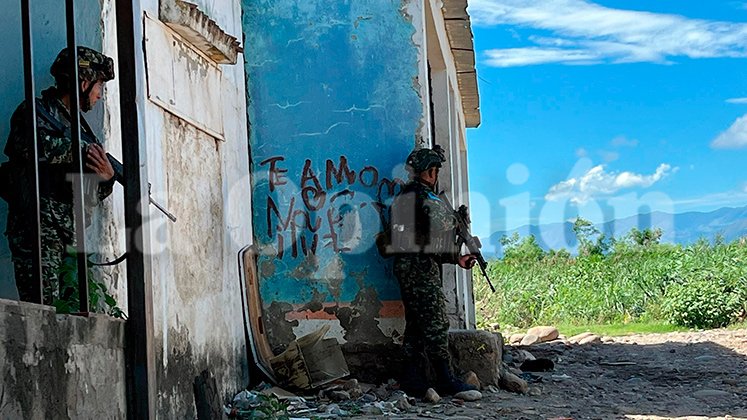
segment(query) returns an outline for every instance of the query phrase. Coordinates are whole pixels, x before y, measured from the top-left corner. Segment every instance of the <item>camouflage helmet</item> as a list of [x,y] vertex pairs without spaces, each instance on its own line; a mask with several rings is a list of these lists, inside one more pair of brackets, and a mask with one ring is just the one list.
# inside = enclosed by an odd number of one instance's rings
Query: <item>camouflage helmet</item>
[[[81,46],[77,46],[78,64],[78,74],[79,80],[94,82],[101,79],[104,83],[115,78],[113,59],[92,49]],[[58,55],[51,67],[50,72],[58,83],[70,80],[70,56],[68,48],[64,48]]]
[[407,158],[406,163],[407,168],[414,174],[418,174],[434,167],[440,168],[445,161],[444,150],[437,144],[433,149],[423,148],[413,150]]

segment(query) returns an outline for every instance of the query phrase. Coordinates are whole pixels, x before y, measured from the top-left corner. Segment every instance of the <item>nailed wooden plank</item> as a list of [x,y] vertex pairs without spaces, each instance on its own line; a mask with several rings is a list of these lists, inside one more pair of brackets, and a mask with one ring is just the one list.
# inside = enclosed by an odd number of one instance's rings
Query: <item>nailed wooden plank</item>
[[444,0],[443,2],[442,11],[445,19],[463,19],[468,17],[468,14],[466,10],[467,6],[467,0]]
[[471,30],[468,21],[458,20],[456,21],[447,21],[446,23],[447,33],[451,48],[465,49],[469,50],[473,50],[473,39]]
[[475,72],[475,56],[473,51],[469,50],[452,50],[452,54],[453,54],[457,72],[459,73],[468,72]]

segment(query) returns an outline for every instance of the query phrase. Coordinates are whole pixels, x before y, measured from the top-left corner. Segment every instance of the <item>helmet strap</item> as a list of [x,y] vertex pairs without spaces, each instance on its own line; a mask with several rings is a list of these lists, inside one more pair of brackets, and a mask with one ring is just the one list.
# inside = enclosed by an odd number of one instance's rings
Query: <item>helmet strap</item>
[[80,108],[83,112],[87,112],[91,110],[90,94],[95,84],[95,82],[90,83],[88,87],[84,91],[82,88],[82,80],[79,86],[79,92],[81,104]]

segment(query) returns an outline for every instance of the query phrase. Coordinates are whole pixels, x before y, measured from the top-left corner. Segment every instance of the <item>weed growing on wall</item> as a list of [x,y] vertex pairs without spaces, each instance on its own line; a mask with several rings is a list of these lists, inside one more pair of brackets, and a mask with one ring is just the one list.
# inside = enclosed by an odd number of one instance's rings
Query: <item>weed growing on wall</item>
[[[58,313],[65,314],[79,312],[80,308],[79,292],[77,274],[77,261],[74,253],[70,252],[66,254],[58,274],[60,281],[60,297],[56,299],[53,303]],[[110,316],[117,318],[126,319],[126,314],[119,308],[115,299],[108,291],[105,284],[96,280],[91,269],[90,260],[92,255],[88,255],[89,263],[88,281],[89,297],[89,307],[92,312],[104,313]]]

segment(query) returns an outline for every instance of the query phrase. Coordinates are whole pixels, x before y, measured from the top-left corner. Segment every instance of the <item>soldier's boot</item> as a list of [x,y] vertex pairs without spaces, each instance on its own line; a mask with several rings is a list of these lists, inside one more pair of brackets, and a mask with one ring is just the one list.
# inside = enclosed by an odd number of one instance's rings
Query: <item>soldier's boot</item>
[[418,398],[422,398],[429,387],[425,374],[418,364],[411,360],[405,361],[405,367],[399,381],[400,388],[410,396]]
[[437,360],[432,363],[437,377],[437,385],[436,389],[439,394],[446,395],[453,395],[463,391],[476,390],[477,388],[460,380],[454,376],[449,366],[449,362],[446,360]]

